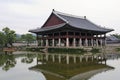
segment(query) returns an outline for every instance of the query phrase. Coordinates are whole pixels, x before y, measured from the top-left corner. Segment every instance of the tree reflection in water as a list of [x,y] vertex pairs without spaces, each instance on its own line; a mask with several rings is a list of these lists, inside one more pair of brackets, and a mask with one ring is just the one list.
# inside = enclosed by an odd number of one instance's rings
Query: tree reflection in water
[[21,59],[22,64],[23,63],[27,63],[28,64],[33,62],[33,59],[37,56],[33,54],[28,54],[30,53],[26,54],[25,53],[25,57]]
[[0,62],[0,66],[1,66],[3,70],[7,71],[11,68],[15,67],[16,62],[15,59],[14,55],[8,52],[6,55],[6,53],[4,54],[0,54],[0,60],[1,58]]
[[29,64],[33,62],[33,59],[37,56],[35,54],[31,54],[27,53],[23,54],[14,54],[11,52],[5,52],[1,54],[0,55],[0,67],[2,67],[2,70],[8,71],[9,70],[14,67],[15,67],[16,63],[17,63],[15,59],[15,58],[20,57],[24,57],[22,58],[21,58],[21,62],[24,63]]

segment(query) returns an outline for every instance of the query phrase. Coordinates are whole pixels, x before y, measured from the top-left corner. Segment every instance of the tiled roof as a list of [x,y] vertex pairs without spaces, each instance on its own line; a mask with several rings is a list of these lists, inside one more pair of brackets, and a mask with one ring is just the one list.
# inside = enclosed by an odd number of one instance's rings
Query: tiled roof
[[61,17],[65,22],[66,20],[66,24],[67,22],[70,26],[82,29],[95,31],[106,32],[114,31],[112,30],[114,29],[109,29],[101,27],[93,23],[87,19],[83,17],[76,16],[68,14],[62,13],[57,11],[53,11],[54,15],[55,14],[59,17]]
[[65,26],[63,25],[67,24],[73,27],[85,30],[97,31],[106,33],[107,32],[113,31],[113,29],[110,29],[104,28],[93,23],[87,19],[83,17],[71,15],[71,14],[62,13],[54,10],[53,11],[52,13],[65,22],[65,23],[60,24],[52,26],[39,28],[40,29],[29,30],[29,32],[33,32],[34,33],[46,31],[59,28]]

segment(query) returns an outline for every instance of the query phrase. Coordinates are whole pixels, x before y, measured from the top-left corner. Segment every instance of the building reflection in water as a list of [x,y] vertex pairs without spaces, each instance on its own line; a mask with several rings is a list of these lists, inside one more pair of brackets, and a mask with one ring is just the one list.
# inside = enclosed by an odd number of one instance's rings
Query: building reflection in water
[[40,62],[44,63],[45,62],[49,62],[54,63],[55,62],[60,63],[64,63],[68,64],[72,63],[76,64],[74,63],[88,62],[94,62],[99,63],[104,61],[105,64],[106,62],[106,57],[105,56],[100,54],[98,55],[93,55],[89,54],[85,55],[71,54],[38,54],[37,60],[37,64],[39,64],[39,62],[42,63]]
[[[83,55],[73,54],[38,54],[37,58],[37,62],[36,66],[32,67],[31,69],[35,70],[35,69],[39,70],[45,74],[45,77],[47,73],[47,77],[49,73],[50,73],[50,75],[52,74],[54,76],[58,75],[60,79],[62,76],[62,78],[67,79],[71,78],[71,77],[84,72],[90,71],[96,69],[104,68],[107,67],[106,62],[106,58],[105,56],[100,54],[96,55],[88,54]],[[50,77],[48,77],[46,78],[49,80],[48,78]]]

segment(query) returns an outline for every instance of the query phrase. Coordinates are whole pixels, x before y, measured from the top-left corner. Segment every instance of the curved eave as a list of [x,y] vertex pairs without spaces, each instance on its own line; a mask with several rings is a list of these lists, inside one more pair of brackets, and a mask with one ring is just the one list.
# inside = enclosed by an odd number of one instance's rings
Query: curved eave
[[36,33],[47,31],[48,31],[60,28],[66,25],[66,23],[62,23],[62,24],[52,26],[43,28],[31,30],[29,30],[29,32]]

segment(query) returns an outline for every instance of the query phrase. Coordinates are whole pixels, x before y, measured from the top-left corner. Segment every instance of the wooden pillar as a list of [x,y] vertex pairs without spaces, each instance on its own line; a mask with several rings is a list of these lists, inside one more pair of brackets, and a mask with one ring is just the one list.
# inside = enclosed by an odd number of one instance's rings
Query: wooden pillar
[[76,47],[76,43],[75,32],[72,33],[74,33],[73,42],[73,47]]
[[41,48],[43,45],[43,39],[41,37]]
[[85,42],[85,46],[88,46],[88,39],[86,37]]
[[96,45],[98,48],[98,35],[96,35]]
[[85,33],[85,46],[89,46],[88,45],[87,33]]
[[93,46],[94,43],[93,41],[94,41],[92,37],[91,41],[91,45],[93,48],[94,44]]
[[82,44],[82,41],[80,37],[79,41],[79,45],[81,48]]
[[106,34],[104,34],[104,46],[106,46]]
[[48,47],[48,39],[46,39],[46,47]]
[[56,46],[55,45],[55,38],[54,40],[55,36],[54,38],[54,32],[52,35],[52,47]]
[[73,41],[73,47],[76,47],[76,40],[74,36]]
[[[36,41],[38,46],[42,46],[40,45],[42,44],[39,45],[38,40],[39,42],[39,38],[37,33],[36,36]],[[41,39],[40,38],[40,40],[41,40]]]
[[66,34],[67,38],[66,39],[66,47],[69,47],[69,42],[68,31]]
[[52,40],[52,47],[54,47],[54,37]]
[[60,48],[61,45],[61,38],[59,36],[58,42]]
[[41,48],[43,45],[43,35],[41,35]]
[[103,38],[102,40],[102,35],[100,35],[100,44],[101,48],[102,46],[103,40],[102,42]]
[[69,38],[67,36],[66,41],[66,47],[69,47]]
[[58,44],[59,48],[61,45],[61,36],[59,31],[59,33]]

